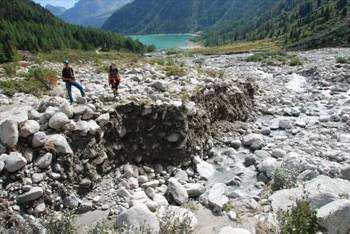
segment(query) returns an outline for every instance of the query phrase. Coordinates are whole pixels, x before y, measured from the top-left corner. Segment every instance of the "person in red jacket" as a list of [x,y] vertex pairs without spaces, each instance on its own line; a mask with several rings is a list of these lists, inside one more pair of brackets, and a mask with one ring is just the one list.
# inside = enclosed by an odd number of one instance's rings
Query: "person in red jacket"
[[115,99],[116,98],[118,94],[118,88],[121,81],[120,75],[118,69],[117,69],[115,64],[113,63],[112,63],[109,70],[109,75],[108,79],[109,83],[113,91]]

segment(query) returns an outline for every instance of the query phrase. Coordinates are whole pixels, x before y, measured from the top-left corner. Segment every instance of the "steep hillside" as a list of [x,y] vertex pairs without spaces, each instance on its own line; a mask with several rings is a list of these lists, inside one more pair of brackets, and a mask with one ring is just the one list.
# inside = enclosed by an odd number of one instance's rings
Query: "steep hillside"
[[59,16],[63,14],[67,9],[63,7],[51,5],[52,4],[49,4],[45,6],[46,9],[50,11],[50,12],[56,16]]
[[82,49],[87,50],[101,47],[106,50],[113,49],[119,50],[124,48],[134,52],[143,52],[149,49],[138,42],[123,36],[95,29],[83,28],[79,26],[74,26],[63,22],[55,17],[47,10],[29,0],[13,0],[9,1],[0,1],[0,62],[7,61],[13,59],[14,53],[16,49],[34,51],[47,51],[57,49]]
[[132,3],[116,11],[106,22],[102,28],[115,32],[130,34],[173,33],[184,33],[202,31],[203,35],[202,39],[205,45],[218,45],[240,40],[253,40],[267,38],[276,38],[283,41],[286,46],[302,48],[314,47],[326,45],[349,45],[349,29],[347,21],[349,0],[180,0],[176,1],[164,0],[160,5],[158,0],[136,0]]
[[350,45],[348,10],[350,1],[344,0],[276,0],[272,5],[265,1],[264,4],[264,11],[260,11],[256,16],[238,21],[221,22],[204,34],[204,40],[207,45],[216,45],[224,43],[232,42],[236,40],[252,40],[266,38],[276,38],[282,40],[287,47],[306,48],[325,46]]
[[160,5],[158,0],[135,0],[134,2],[122,8],[114,13],[106,22],[102,28],[116,32],[131,34],[167,33],[194,32],[205,29],[214,25],[217,21],[222,20],[228,17],[236,19],[256,9],[254,6],[251,11],[249,6],[258,4],[261,1],[255,0],[179,0],[175,1],[171,0],[164,0]]
[[70,23],[84,26],[101,27],[106,20],[112,15],[114,11],[131,2],[133,0],[80,0],[75,4],[73,8],[68,9],[61,17],[65,21]]

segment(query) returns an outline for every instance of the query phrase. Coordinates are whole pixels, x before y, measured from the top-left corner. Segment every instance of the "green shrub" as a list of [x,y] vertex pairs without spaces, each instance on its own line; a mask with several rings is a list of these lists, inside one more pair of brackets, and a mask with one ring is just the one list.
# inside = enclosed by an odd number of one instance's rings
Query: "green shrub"
[[98,222],[92,229],[92,230],[89,231],[89,234],[106,234],[117,233],[117,231],[113,229],[115,228],[112,226],[107,225],[107,224],[102,222]]
[[342,64],[350,64],[350,57],[339,56],[336,58],[336,62]]
[[297,202],[296,206],[289,210],[280,214],[279,219],[281,226],[281,234],[314,234],[318,232],[320,228],[317,221],[316,211],[311,210],[309,203],[303,200]]
[[280,167],[275,170],[274,179],[272,185],[272,190],[275,191],[283,189],[286,189],[294,187],[297,185],[297,180],[298,172],[293,170],[286,169],[282,167]]
[[27,74],[25,74],[26,79],[8,79],[0,82],[0,87],[6,95],[12,96],[16,93],[23,92],[23,93],[32,94],[36,96],[40,96],[49,91],[56,85],[58,81],[57,76],[55,72],[49,69],[43,68],[35,68],[29,70]]
[[249,62],[261,62],[267,65],[271,65],[271,66],[275,65],[284,64],[288,64],[291,66],[295,66],[302,65],[302,63],[300,59],[295,55],[290,55],[285,52],[281,51],[277,52],[264,52],[256,53],[248,57],[247,60]]
[[17,69],[18,64],[14,62],[15,63],[8,63],[3,65],[3,69],[4,69],[6,75],[11,76],[16,75]]
[[186,74],[186,72],[184,68],[180,67],[173,65],[175,66],[169,66],[165,67],[165,71],[167,76],[185,76]]
[[160,221],[160,234],[192,234],[193,232],[191,225],[191,218],[187,216],[183,217],[177,217],[175,213],[169,212],[171,213],[167,213],[162,217]]
[[75,230],[74,225],[76,217],[73,211],[72,211],[64,213],[60,218],[52,216],[44,223],[44,227],[48,230],[47,231],[48,234],[74,234]]
[[292,58],[289,63],[290,66],[299,66],[303,64],[301,60],[300,61],[299,57],[296,56]]

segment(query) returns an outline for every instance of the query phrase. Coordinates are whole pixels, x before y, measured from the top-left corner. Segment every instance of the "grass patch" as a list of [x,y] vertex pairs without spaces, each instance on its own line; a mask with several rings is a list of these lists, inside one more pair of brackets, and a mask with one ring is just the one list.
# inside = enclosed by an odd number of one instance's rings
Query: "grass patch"
[[183,66],[183,64],[180,64],[180,66],[178,66],[174,59],[167,57],[165,58],[163,58],[153,59],[149,61],[150,64],[155,65],[161,66],[162,68],[165,72],[167,76],[185,76],[187,72]]
[[12,76],[16,75],[18,63],[14,62],[10,63],[7,63],[2,65],[2,66],[4,70],[6,75],[11,76]]
[[318,232],[320,228],[317,221],[316,211],[313,211],[310,206],[309,203],[304,200],[300,200],[302,201],[298,201],[296,206],[286,212],[282,212],[279,217],[279,221],[281,225],[281,233],[284,234],[314,234]]
[[267,40],[258,40],[260,41],[248,42],[239,42],[231,44],[215,47],[210,47],[196,48],[191,50],[190,53],[194,54],[213,55],[234,54],[247,52],[264,51],[277,51],[281,50],[281,46],[279,42],[275,41]]
[[289,55],[288,53],[280,51],[277,51],[273,52],[262,52],[256,53],[248,57],[247,60],[249,62],[261,62],[267,65],[281,65],[279,64],[285,65],[287,64],[291,66],[295,66],[302,65],[300,58],[295,55]]
[[336,62],[342,64],[350,64],[350,57],[349,57],[340,56],[336,57]]
[[166,66],[164,69],[166,73],[167,76],[179,76],[181,77],[186,75],[186,71],[183,67],[179,67],[179,66],[174,65],[172,66]]
[[6,95],[12,96],[16,93],[23,93],[32,94],[36,96],[40,96],[49,91],[56,85],[58,81],[57,76],[55,72],[49,69],[45,68],[34,68],[30,70],[24,76],[26,77],[23,79],[8,79],[0,82],[0,87]]

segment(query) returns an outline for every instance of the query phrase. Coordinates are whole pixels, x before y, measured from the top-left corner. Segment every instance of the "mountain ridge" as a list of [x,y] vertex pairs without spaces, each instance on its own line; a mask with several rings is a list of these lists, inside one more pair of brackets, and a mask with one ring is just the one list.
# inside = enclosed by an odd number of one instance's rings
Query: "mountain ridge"
[[67,22],[74,24],[85,26],[89,26],[93,27],[100,28],[107,19],[112,15],[114,11],[127,4],[134,0],[79,0],[74,6],[63,13],[60,18]]

